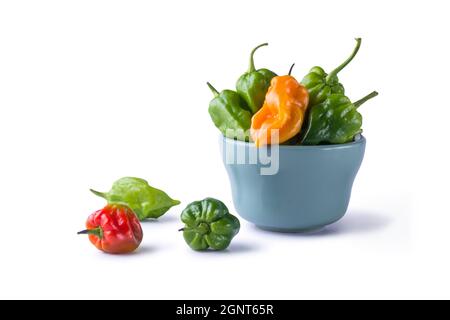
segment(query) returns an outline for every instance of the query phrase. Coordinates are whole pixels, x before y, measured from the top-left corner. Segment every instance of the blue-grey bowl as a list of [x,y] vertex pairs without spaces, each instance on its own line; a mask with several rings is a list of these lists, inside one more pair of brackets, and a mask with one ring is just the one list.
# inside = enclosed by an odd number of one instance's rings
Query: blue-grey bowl
[[[270,167],[260,156],[261,151],[255,147],[253,143],[238,141],[222,137],[221,142],[222,156],[230,180],[234,205],[239,215],[246,220],[263,229],[284,232],[303,232],[318,229],[337,221],[343,217],[346,212],[349,202],[353,183],[364,156],[366,140],[362,136],[354,142],[337,145],[305,146],[295,146],[283,145],[279,146],[279,171],[272,175],[261,175],[261,169]],[[267,149],[275,155],[273,147]],[[271,167],[276,169],[274,161]],[[259,155],[255,161],[255,154]]]

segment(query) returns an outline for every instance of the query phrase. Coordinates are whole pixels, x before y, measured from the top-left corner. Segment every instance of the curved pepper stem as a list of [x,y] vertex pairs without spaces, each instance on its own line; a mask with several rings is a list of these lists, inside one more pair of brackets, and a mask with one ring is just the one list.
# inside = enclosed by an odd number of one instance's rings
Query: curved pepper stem
[[353,103],[356,109],[357,108],[367,101],[377,96],[378,94],[378,92],[376,91],[374,91],[369,94],[361,99]]
[[83,234],[94,235],[101,239],[103,238],[103,232],[102,228],[99,227],[95,229],[88,229],[77,232],[78,236],[79,235]]
[[210,233],[211,230],[209,225],[206,223],[202,222],[195,228],[193,228],[185,227],[178,230],[179,232],[187,230],[194,230],[202,235],[204,235]]
[[215,97],[219,95],[219,93],[208,81],[207,84],[210,89],[214,95]]
[[291,73],[295,65],[295,63],[293,63],[290,68],[288,74],[290,77],[291,75]]
[[268,46],[268,43],[264,43],[262,44],[261,44],[256,47],[251,51],[250,58],[248,73],[253,72],[256,70],[254,63],[254,54],[258,48],[265,46]]
[[326,79],[326,81],[334,77],[344,68],[351,62],[358,52],[361,45],[361,38],[356,38],[356,45],[351,55],[340,65],[337,68],[330,72]]
[[100,192],[92,189],[90,189],[91,192],[96,195],[105,199],[107,198],[107,194],[105,193]]

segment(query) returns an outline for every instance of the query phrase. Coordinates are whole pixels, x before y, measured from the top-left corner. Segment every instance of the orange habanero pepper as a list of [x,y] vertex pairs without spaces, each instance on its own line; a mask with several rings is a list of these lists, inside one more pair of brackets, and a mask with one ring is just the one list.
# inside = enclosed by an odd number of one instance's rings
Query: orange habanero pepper
[[[266,144],[271,144],[271,130],[279,130],[279,139],[278,143],[284,142],[290,139],[300,132],[309,100],[309,95],[307,89],[297,81],[294,77],[290,75],[293,65],[288,75],[275,77],[271,80],[271,84],[267,92],[263,106],[257,113],[253,115],[251,125],[251,137],[257,147]],[[273,143],[277,143],[275,140]]]

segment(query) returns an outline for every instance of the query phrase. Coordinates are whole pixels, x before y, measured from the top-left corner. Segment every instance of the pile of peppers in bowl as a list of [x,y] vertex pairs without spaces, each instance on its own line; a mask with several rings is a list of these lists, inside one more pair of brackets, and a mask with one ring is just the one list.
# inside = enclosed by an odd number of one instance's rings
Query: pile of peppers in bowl
[[[316,66],[310,69],[309,73],[299,83],[291,74],[293,64],[287,75],[279,75],[268,69],[255,69],[254,54],[260,48],[269,44],[261,44],[251,51],[248,71],[237,80],[236,91],[228,90],[218,91],[208,81],[207,85],[215,95],[209,105],[209,113],[213,122],[225,137],[246,141],[253,141],[258,146],[271,144],[306,145],[341,144],[354,141],[355,137],[362,132],[362,117],[358,110],[359,106],[379,94],[375,91],[353,103],[345,94],[344,86],[339,82],[338,73],[351,62],[359,50],[361,43],[361,39],[357,38],[355,47],[351,55],[341,64],[330,73],[326,73],[323,68]],[[272,141],[272,131],[277,131],[277,141]]]

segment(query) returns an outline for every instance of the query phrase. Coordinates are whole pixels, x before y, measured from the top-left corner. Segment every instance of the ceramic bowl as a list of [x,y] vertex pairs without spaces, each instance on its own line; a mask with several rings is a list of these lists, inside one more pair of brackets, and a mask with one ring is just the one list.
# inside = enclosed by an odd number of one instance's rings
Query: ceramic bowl
[[346,212],[350,199],[353,183],[364,156],[366,141],[361,135],[356,141],[350,143],[335,145],[305,146],[292,146],[284,145],[278,146],[278,150],[273,145],[267,148],[257,149],[254,144],[221,137],[222,158],[229,177],[234,205],[237,212],[244,219],[263,229],[284,232],[303,232],[318,229],[337,221],[343,217]]

